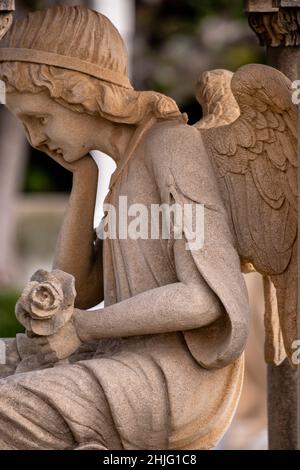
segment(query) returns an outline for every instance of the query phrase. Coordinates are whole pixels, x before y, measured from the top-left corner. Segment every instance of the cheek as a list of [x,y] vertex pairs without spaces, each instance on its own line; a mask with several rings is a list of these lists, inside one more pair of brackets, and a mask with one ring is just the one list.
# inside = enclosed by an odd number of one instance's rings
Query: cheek
[[77,156],[86,153],[88,144],[83,137],[82,122],[78,122],[77,120],[70,119],[70,116],[66,116],[65,119],[60,118],[54,120],[47,125],[45,130],[50,141],[56,145],[64,150],[68,155],[70,153]]
[[68,139],[67,137],[68,133],[66,129],[66,126],[57,122],[52,124],[45,127],[45,131],[50,140],[57,143],[64,143],[69,140]]

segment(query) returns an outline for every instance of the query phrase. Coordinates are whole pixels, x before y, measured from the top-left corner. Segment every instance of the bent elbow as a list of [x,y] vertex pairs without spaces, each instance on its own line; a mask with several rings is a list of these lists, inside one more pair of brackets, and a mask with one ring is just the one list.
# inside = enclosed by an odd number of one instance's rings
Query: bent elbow
[[186,290],[185,295],[186,311],[188,314],[190,325],[189,329],[197,328],[209,325],[219,319],[223,315],[224,311],[223,307],[220,300],[213,291],[209,288],[203,289],[198,285],[191,285],[185,286]]

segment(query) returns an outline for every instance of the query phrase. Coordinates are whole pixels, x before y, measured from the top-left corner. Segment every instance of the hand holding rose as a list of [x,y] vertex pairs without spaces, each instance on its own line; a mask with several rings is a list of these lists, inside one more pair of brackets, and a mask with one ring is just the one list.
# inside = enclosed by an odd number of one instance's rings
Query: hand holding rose
[[32,276],[31,281],[25,288],[16,306],[16,316],[19,321],[26,329],[27,337],[20,335],[17,339],[19,352],[22,360],[16,371],[19,372],[39,368],[39,366],[45,366],[67,358],[76,351],[81,344],[74,325],[72,317],[74,310],[74,303],[76,295],[74,277],[62,271],[56,270],[50,272],[39,270]]

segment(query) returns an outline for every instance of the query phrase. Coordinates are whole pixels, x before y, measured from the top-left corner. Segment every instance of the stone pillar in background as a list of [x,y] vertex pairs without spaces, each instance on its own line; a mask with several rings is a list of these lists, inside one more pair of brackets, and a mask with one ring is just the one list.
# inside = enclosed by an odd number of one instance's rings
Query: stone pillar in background
[[[249,24],[259,38],[261,45],[266,47],[267,63],[285,73],[292,81],[300,79],[300,0],[245,0],[245,9],[248,13]],[[300,433],[299,424],[299,370],[292,369],[286,359],[280,366],[268,365],[268,410],[269,432],[269,448],[282,450],[289,449],[300,449],[299,435]]]
[[246,3],[246,11],[249,12],[248,16],[250,25],[259,38],[261,46],[266,46],[268,64],[277,68],[283,72],[293,80],[300,78],[300,0],[286,0],[276,1],[268,0],[256,1],[248,0]]

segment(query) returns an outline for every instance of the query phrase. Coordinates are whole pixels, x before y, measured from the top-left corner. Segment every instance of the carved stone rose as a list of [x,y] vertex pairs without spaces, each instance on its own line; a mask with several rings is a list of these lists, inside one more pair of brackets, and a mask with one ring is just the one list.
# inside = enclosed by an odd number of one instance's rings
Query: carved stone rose
[[76,294],[75,287],[75,281],[73,276],[62,271],[56,270],[49,272],[43,270],[39,270],[32,276],[31,280],[25,288],[19,300],[16,305],[16,316],[19,322],[25,327],[27,331],[38,335],[45,336],[54,334],[68,322],[72,316]]

